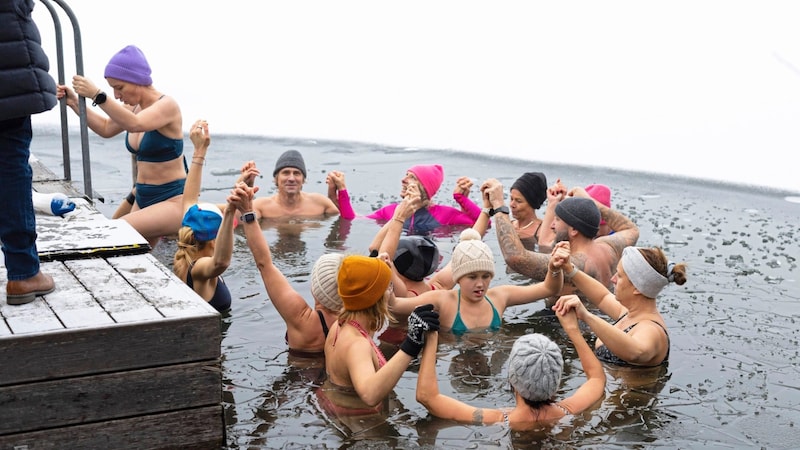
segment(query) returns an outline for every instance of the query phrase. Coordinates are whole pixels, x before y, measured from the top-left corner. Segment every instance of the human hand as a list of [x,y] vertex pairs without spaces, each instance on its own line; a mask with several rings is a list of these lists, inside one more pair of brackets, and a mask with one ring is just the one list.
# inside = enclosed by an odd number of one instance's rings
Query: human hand
[[553,249],[552,249],[549,263],[549,267],[551,271],[563,270],[564,266],[569,262],[570,254],[570,243],[567,241],[562,241],[557,243]]
[[252,203],[255,194],[258,190],[258,188],[249,186],[243,182],[238,182],[234,187],[226,200],[229,206],[243,212],[248,212],[253,210]]
[[566,295],[558,298],[552,309],[561,320],[561,317],[571,312],[575,314],[577,318],[583,318],[588,312],[580,298],[576,295]]
[[255,186],[254,185],[255,178],[260,175],[260,171],[256,166],[255,162],[251,160],[246,162],[242,167],[240,176],[237,180],[236,183],[242,182],[251,187]]
[[468,197],[473,184],[472,180],[466,176],[462,176],[457,179],[456,183],[456,187],[453,194],[461,194]]
[[547,206],[554,206],[562,200],[567,196],[567,190],[566,186],[562,183],[560,179],[557,179],[553,185],[547,189]]
[[484,200],[484,206],[491,208],[498,208],[504,205],[505,201],[504,202],[503,185],[496,179],[492,178],[486,180],[481,186],[482,197]]
[[575,187],[571,189],[570,189],[568,193],[566,195],[570,197],[589,198],[594,200],[585,190],[583,187]]
[[75,75],[72,80],[73,82],[73,89],[77,95],[87,98],[91,99],[95,97],[100,91],[94,83],[89,79],[79,75]]
[[406,194],[396,207],[393,215],[393,219],[396,219],[402,222],[409,218],[419,209],[425,206],[427,202],[423,201],[419,188],[415,185],[409,185],[406,190]]
[[77,107],[78,103],[78,97],[76,93],[71,89],[65,85],[57,84],[57,99],[60,100],[65,97],[66,103],[68,107],[73,108]]
[[337,191],[346,189],[345,176],[343,172],[334,170],[329,172],[326,177],[326,183],[328,184],[329,188],[333,188]]
[[210,145],[211,140],[208,128],[208,123],[204,120],[201,119],[194,122],[191,128],[190,133],[190,138],[196,150],[201,149],[207,149]]
[[416,307],[408,318],[408,329],[407,336],[401,344],[399,349],[413,357],[417,357],[424,345],[425,339],[425,333],[431,331],[438,331],[440,326],[439,319],[439,312],[434,310],[433,304],[427,304]]
[[[556,312],[556,315],[562,327],[566,331],[580,331],[576,311],[573,309],[568,311]],[[553,308],[555,309],[555,305]]]

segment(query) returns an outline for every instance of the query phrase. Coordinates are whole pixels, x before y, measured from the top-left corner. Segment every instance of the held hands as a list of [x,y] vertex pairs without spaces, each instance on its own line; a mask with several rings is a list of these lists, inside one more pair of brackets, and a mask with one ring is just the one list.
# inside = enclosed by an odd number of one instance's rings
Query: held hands
[[399,349],[413,357],[417,357],[424,345],[425,339],[425,333],[429,331],[438,331],[440,325],[438,311],[434,311],[434,306],[431,304],[417,306],[408,318],[408,329],[407,336],[401,344]]
[[334,170],[329,172],[326,177],[326,183],[329,188],[329,190],[333,189],[335,191],[346,190],[345,177],[343,172]]
[[456,183],[456,187],[453,194],[461,194],[468,197],[473,184],[472,180],[468,177],[462,176],[457,179]]
[[491,208],[498,208],[504,205],[505,201],[504,202],[503,185],[496,179],[492,178],[486,180],[481,186],[482,197],[484,200],[484,206]]
[[[566,331],[580,331],[577,315],[575,310],[569,310],[565,311],[556,312],[556,315],[562,327]],[[555,311],[555,306],[553,308]]]
[[228,205],[233,207],[236,210],[244,212],[248,212],[253,210],[252,205],[252,201],[256,192],[258,191],[258,187],[251,187],[240,180],[232,190],[230,195],[227,198]]
[[557,243],[553,249],[552,248],[549,264],[549,268],[552,272],[556,272],[560,270],[563,270],[570,259],[570,245],[568,241],[562,241]]
[[559,297],[552,309],[561,320],[562,316],[566,316],[572,313],[576,316],[576,319],[585,317],[589,313],[584,304],[577,295],[567,295]]
[[246,162],[242,167],[240,176],[237,180],[237,184],[240,182],[244,183],[248,186],[253,187],[256,177],[260,176],[260,171],[256,166],[255,162],[251,160]]

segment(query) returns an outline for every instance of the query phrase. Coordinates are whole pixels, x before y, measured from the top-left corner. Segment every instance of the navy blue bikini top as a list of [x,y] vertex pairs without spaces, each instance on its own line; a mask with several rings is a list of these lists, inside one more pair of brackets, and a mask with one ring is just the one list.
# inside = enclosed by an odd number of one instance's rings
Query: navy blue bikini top
[[125,145],[129,152],[136,156],[137,161],[150,162],[162,162],[174,160],[183,154],[183,147],[184,143],[183,139],[172,139],[164,136],[156,130],[144,132],[138,150],[133,149],[130,145],[128,139],[130,133],[126,133]]
[[[232,300],[230,291],[221,276],[219,276],[214,294],[208,303],[218,311],[221,312],[227,311],[231,307]],[[186,284],[193,289],[193,281],[191,272],[195,262],[192,262],[187,272]]]

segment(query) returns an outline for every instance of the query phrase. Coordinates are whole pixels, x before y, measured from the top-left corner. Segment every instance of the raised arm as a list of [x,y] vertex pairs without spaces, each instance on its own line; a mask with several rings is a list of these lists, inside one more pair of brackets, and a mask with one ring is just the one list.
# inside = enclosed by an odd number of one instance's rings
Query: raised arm
[[587,380],[570,396],[559,403],[573,414],[577,414],[589,408],[604,396],[606,379],[605,372],[602,365],[584,338],[580,330],[575,312],[571,311],[556,314],[563,328],[576,350]]
[[371,244],[369,249],[371,253],[377,251],[380,253],[387,253],[393,261],[395,255],[399,240],[403,230],[403,225],[406,220],[414,215],[414,214],[422,205],[421,195],[416,185],[410,185],[407,189],[406,195],[393,211],[392,218],[383,225],[376,235]]
[[[502,254],[507,265],[516,272],[537,280],[544,280],[547,274],[550,255],[526,250],[512,224],[508,214],[496,213],[493,217],[495,231]],[[483,183],[481,188],[483,195],[488,198],[492,208],[497,209],[505,205],[502,185],[495,179],[489,179]]]
[[346,187],[344,173],[340,171],[330,171],[326,177],[326,183],[328,186],[328,198],[335,204],[338,209],[339,213],[343,219],[350,220],[354,219],[356,215],[352,207],[350,197]]
[[202,174],[205,163],[205,159],[211,140],[208,128],[208,123],[202,120],[198,120],[192,126],[190,132],[190,138],[194,147],[190,169],[186,177],[183,195],[183,209],[184,213],[192,206],[198,202],[202,184]]
[[427,336],[420,363],[416,392],[416,400],[420,403],[433,415],[437,417],[476,424],[501,422],[504,418],[501,410],[477,408],[456,399],[440,393],[436,373],[437,350],[438,340],[438,332],[429,332]]
[[555,209],[559,202],[566,197],[567,190],[559,178],[555,183],[547,189],[547,202],[545,211],[539,231],[539,251],[544,253],[549,252],[554,244],[555,238],[555,232],[550,228],[555,218]]
[[[247,242],[261,276],[268,295],[275,308],[284,320],[288,328],[299,328],[303,318],[313,311],[302,296],[294,290],[286,278],[273,263],[269,246],[257,220],[250,222],[244,222],[243,227]],[[249,187],[242,183],[235,190],[236,199],[230,202],[232,207],[246,212],[252,211],[252,200],[254,188]],[[245,200],[249,195],[249,201]]]
[[457,179],[453,195],[454,200],[458,203],[463,213],[466,214],[473,223],[478,220],[482,209],[476,205],[469,197],[469,194],[472,187],[473,183],[469,177],[463,176]]
[[562,290],[564,277],[563,270],[563,266],[569,259],[569,242],[559,242],[551,253],[548,265],[548,270],[544,281],[523,286],[511,285],[506,285],[498,286],[506,296],[505,307],[523,304],[557,295]]

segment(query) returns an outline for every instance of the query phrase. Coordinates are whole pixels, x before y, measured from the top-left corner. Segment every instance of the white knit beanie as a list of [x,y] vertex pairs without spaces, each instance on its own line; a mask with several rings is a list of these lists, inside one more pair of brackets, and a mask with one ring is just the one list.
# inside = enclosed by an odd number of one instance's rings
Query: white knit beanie
[[509,358],[509,381],[516,391],[525,399],[536,402],[550,400],[557,392],[560,385],[563,368],[563,357],[557,344],[542,334],[535,333],[521,336],[513,345]]
[[342,300],[338,293],[338,284],[337,279],[339,268],[344,257],[342,253],[329,253],[321,256],[316,262],[312,269],[311,278],[311,292],[315,299],[328,309],[335,312],[339,312],[342,308]]
[[478,271],[489,272],[494,275],[495,271],[495,267],[493,255],[491,249],[486,243],[482,242],[480,234],[475,230],[470,227],[462,231],[459,244],[454,249],[451,260],[452,275],[455,282],[465,275]]

